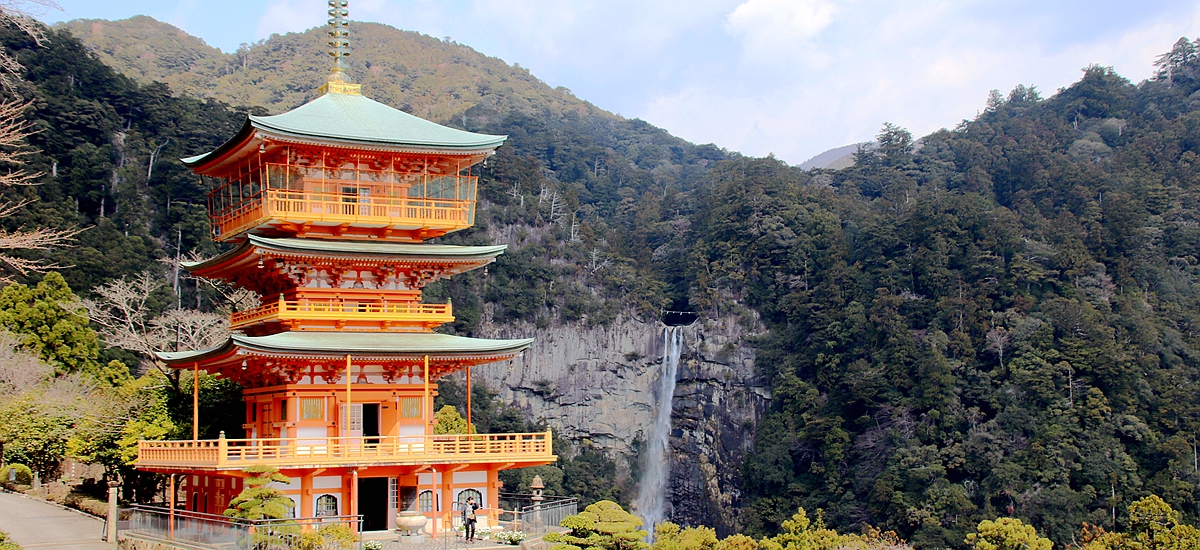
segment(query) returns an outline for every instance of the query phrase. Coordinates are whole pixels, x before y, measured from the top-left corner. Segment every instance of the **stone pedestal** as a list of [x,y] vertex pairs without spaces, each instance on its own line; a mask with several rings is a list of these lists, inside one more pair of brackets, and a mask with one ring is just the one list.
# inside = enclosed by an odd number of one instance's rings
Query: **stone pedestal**
[[106,526],[105,541],[111,543],[117,542],[118,538],[118,530],[117,528],[119,519],[118,506],[118,493],[119,483],[111,480],[108,484],[108,505]]

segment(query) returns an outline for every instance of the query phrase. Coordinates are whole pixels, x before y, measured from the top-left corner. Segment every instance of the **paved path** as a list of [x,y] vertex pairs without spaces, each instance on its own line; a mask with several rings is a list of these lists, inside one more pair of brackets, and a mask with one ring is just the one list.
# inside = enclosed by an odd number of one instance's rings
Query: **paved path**
[[75,512],[65,510],[37,500],[0,491],[0,530],[7,532],[24,550],[47,549],[111,550],[116,546],[101,541],[104,521]]
[[420,544],[402,544],[398,542],[396,534],[385,538],[364,535],[364,540],[383,540],[385,550],[520,550],[518,546],[514,546],[499,544],[495,541],[486,541],[482,540],[467,544],[463,539],[454,537],[434,539],[428,537]]

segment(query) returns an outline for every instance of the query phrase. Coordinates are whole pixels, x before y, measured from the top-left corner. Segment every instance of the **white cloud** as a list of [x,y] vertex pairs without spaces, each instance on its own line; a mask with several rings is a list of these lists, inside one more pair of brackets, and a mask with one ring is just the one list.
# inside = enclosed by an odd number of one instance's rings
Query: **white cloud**
[[780,37],[787,38],[811,38],[832,24],[838,6],[835,2],[824,0],[747,0],[732,11],[728,17],[730,27],[737,32],[753,35],[760,40]]
[[266,6],[259,20],[259,24],[256,33],[256,39],[266,38],[273,34],[282,34],[290,32],[298,32],[317,26],[325,24],[324,9],[319,11],[313,8],[315,3],[311,0],[271,0]]
[[831,56],[823,50],[815,39],[823,31],[832,25],[839,10],[839,4],[828,0],[747,0],[735,8],[726,18],[728,31],[741,39],[745,61],[766,64],[799,61],[811,67],[822,67],[832,61]]
[[827,149],[872,138],[884,121],[900,124],[921,135],[975,116],[982,107],[989,89],[1008,90],[1018,84],[1035,85],[1046,95],[1079,79],[1079,69],[1091,63],[1110,65],[1135,82],[1148,76],[1153,57],[1169,48],[1178,36],[1200,36],[1200,13],[1194,5],[1164,11],[1162,15],[1121,20],[1119,8],[1107,27],[1059,19],[1059,14],[1041,14],[1035,5],[1005,13],[979,2],[892,2],[884,0],[862,0],[835,4],[818,0],[747,0],[727,13],[725,30],[736,42],[739,54],[727,70],[653,95],[636,114],[691,141],[710,142],[751,155],[774,154],[795,164]]
[[927,80],[939,83],[946,86],[961,87],[975,81],[986,69],[979,61],[975,54],[945,55],[924,69]]

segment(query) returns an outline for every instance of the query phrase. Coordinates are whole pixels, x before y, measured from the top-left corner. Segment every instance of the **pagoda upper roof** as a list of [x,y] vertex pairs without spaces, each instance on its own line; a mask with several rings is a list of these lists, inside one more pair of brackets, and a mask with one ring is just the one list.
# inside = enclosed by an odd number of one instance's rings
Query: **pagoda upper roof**
[[183,264],[184,268],[197,275],[208,276],[229,268],[245,267],[250,263],[257,263],[263,256],[361,261],[366,263],[402,260],[409,262],[430,262],[461,265],[460,269],[450,269],[448,274],[454,274],[487,264],[506,250],[508,245],[472,246],[421,244],[363,240],[342,240],[303,238],[270,238],[247,233],[247,237],[234,249],[207,260]]
[[468,154],[488,153],[503,144],[508,136],[483,134],[450,128],[418,117],[357,94],[327,93],[316,99],[285,113],[267,116],[250,115],[237,135],[213,151],[180,160],[190,168],[200,169],[212,162],[238,155],[256,137],[281,141],[398,152]]
[[252,355],[266,357],[339,360],[350,354],[356,361],[418,359],[427,354],[443,361],[449,359],[475,363],[482,363],[509,358],[529,347],[535,339],[480,339],[436,333],[381,333],[307,332],[286,332],[265,336],[247,336],[234,332],[222,346],[201,350],[156,353],[157,357],[171,367],[186,368],[200,362],[202,368],[238,356]]

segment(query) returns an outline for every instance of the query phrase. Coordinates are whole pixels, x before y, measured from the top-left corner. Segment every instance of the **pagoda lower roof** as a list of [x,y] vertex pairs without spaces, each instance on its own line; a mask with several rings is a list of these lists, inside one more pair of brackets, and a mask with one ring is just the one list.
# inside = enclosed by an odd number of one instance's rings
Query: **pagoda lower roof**
[[183,267],[194,274],[207,277],[230,268],[243,268],[255,265],[264,257],[302,259],[330,259],[368,264],[404,262],[415,263],[423,262],[455,265],[445,273],[451,275],[470,270],[490,262],[506,250],[507,245],[482,246],[439,245],[356,240],[342,240],[303,238],[271,238],[248,234],[245,239],[234,249],[210,259],[198,262],[184,263]]
[[189,368],[198,363],[203,368],[233,361],[240,363],[245,356],[269,357],[288,359],[343,360],[349,354],[355,362],[418,360],[427,355],[442,362],[447,361],[476,364],[508,359],[530,346],[535,339],[481,339],[434,333],[369,333],[304,331],[300,332],[285,332],[264,336],[247,336],[234,332],[223,345],[203,350],[176,352],[159,352],[155,355],[171,368]]

